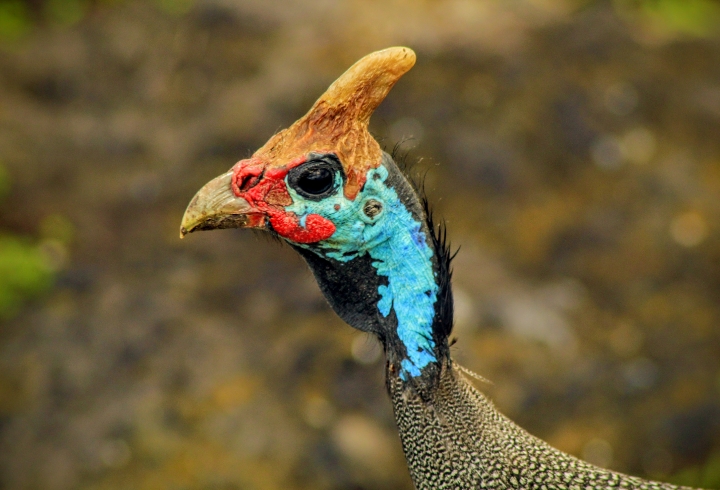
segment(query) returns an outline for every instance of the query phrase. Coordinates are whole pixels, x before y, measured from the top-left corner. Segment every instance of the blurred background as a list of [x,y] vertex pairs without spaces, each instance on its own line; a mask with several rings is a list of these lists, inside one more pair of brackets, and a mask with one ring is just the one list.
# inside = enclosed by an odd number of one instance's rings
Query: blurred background
[[351,1],[179,0],[0,0],[0,489],[411,489],[384,386],[381,354],[373,339],[346,326],[330,311],[303,262],[287,247],[237,229],[196,234],[180,242],[177,231],[184,208],[197,189],[302,115],[333,80],[362,55],[390,45],[408,45],[417,51],[418,63],[397,85],[373,117],[371,129],[388,151],[396,145],[426,178],[429,194],[460,252],[455,262],[457,360],[493,382],[479,385],[510,418],[555,446],[598,465],[644,477],[720,489],[720,3],[710,0],[427,0]]

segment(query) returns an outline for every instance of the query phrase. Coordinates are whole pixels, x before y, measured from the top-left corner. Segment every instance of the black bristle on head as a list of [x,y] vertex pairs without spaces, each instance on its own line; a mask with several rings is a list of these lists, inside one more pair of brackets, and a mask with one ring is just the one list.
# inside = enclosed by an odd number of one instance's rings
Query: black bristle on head
[[438,295],[438,302],[433,327],[434,336],[438,345],[447,346],[447,340],[452,331],[454,318],[454,304],[451,284],[453,271],[452,266],[452,261],[459,252],[459,248],[453,252],[447,236],[447,228],[446,223],[442,221],[436,225],[434,221],[432,210],[423,188],[421,187],[420,196],[426,218],[427,225],[429,229],[433,246],[436,252],[437,268],[437,278],[439,290]]
[[420,187],[422,187],[424,180],[424,175],[419,178],[415,169],[415,165],[423,159],[413,160],[409,159],[410,150],[403,149],[403,145],[407,139],[402,140],[397,142],[390,153],[392,159],[400,170],[408,179],[411,184],[416,191],[420,193]]

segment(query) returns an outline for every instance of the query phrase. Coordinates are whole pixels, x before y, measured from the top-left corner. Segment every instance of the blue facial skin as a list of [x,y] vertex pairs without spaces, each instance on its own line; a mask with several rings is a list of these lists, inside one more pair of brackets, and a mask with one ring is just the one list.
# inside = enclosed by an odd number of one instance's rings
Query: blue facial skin
[[[313,246],[316,251],[318,246],[324,255],[342,262],[346,262],[367,253],[373,260],[372,264],[378,275],[386,277],[388,284],[379,286],[380,301],[376,304],[379,311],[386,318],[394,309],[397,319],[397,335],[406,348],[407,358],[401,361],[401,379],[420,376],[423,368],[429,364],[437,361],[434,351],[435,343],[432,337],[432,326],[438,290],[432,265],[433,250],[427,243],[427,236],[421,229],[421,223],[414,218],[399,198],[395,190],[387,184],[388,170],[382,165],[368,172],[366,183],[361,193],[353,200],[347,200],[342,191],[342,180],[340,175],[336,175],[337,193],[320,201],[310,201],[297,194],[288,184],[287,188],[294,203],[285,210],[299,215],[302,226],[308,214],[318,214],[335,223],[336,230],[331,237]],[[382,211],[371,219],[363,211],[363,207],[370,198],[382,203]]]

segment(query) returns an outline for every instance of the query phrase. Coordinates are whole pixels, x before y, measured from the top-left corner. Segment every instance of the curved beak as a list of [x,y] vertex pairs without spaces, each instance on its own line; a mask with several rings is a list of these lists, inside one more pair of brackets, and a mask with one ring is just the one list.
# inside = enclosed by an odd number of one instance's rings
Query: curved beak
[[227,172],[209,182],[198,191],[189,204],[182,219],[180,231],[181,239],[187,234],[195,231],[228,228],[238,228],[261,227],[265,225],[265,217],[261,212],[251,206],[245,199],[235,196],[231,188],[232,172]]

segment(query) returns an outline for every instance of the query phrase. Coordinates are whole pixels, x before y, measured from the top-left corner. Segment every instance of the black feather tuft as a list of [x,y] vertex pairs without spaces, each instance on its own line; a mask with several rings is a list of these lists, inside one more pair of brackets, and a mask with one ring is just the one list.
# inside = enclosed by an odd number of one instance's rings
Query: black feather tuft
[[419,176],[416,170],[416,166],[422,159],[413,160],[409,159],[410,151],[403,148],[403,143],[407,140],[401,140],[394,145],[390,156],[400,170],[406,177],[416,191],[419,192],[424,182],[424,176]]
[[[431,236],[432,243],[436,253],[437,266],[438,300],[433,327],[436,344],[447,349],[449,337],[452,331],[454,319],[454,304],[451,284],[452,280],[452,261],[458,253],[459,248],[453,252],[447,236],[447,227],[445,222],[435,223],[432,210],[423,188],[421,187],[420,196],[426,218],[426,222]],[[442,352],[443,356],[449,352]]]

